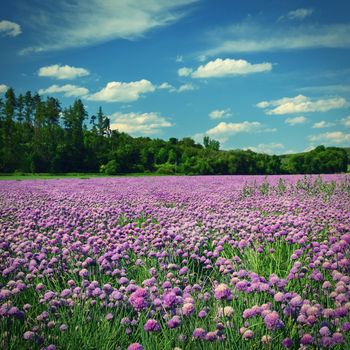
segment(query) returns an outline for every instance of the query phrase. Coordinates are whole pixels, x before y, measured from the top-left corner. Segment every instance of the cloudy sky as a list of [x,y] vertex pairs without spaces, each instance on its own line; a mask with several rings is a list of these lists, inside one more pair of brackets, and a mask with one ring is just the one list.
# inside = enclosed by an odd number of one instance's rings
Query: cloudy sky
[[82,99],[90,115],[95,113],[100,105],[111,120],[111,127],[134,135],[166,138],[191,136],[200,142],[205,134],[220,141],[223,148],[249,148],[256,151],[279,154],[307,150],[318,144],[350,146],[350,0],[265,0],[234,1],[230,0],[78,0],[14,0],[1,4],[0,23],[0,94],[12,86],[18,94],[30,90],[60,98],[64,107],[78,98]]

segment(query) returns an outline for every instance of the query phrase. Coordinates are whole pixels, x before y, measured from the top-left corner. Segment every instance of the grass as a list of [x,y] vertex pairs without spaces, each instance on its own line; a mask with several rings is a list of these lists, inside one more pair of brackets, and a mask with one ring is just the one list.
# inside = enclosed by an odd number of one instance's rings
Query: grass
[[[18,181],[23,180],[39,180],[58,179],[62,179],[77,178],[81,179],[100,178],[111,178],[134,177],[165,176],[169,176],[169,175],[154,173],[130,173],[126,174],[110,175],[99,173],[60,173],[56,174],[46,173],[14,173],[10,174],[0,173],[0,180],[14,180]],[[171,176],[179,176],[182,174],[175,174]]]

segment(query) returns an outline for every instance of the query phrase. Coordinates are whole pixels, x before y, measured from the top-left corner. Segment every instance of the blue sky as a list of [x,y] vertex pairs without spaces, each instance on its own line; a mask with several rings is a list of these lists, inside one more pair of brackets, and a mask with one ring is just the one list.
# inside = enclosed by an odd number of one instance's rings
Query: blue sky
[[223,149],[249,148],[255,151],[278,154],[308,150],[319,144],[350,147],[350,9],[350,2],[346,0],[293,0],[289,1],[271,0],[220,1],[208,0],[70,0],[15,0],[1,4],[0,25],[0,93],[12,86],[18,94],[29,90],[60,98],[64,107],[78,98],[82,99],[90,115],[95,114],[100,105],[111,120],[111,127],[134,135],[165,138],[190,136],[200,142],[205,134],[220,141]]

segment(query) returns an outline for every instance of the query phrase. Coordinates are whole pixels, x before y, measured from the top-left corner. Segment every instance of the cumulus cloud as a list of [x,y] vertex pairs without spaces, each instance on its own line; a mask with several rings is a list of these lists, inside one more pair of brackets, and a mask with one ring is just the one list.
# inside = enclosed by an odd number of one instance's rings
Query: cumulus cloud
[[18,24],[17,23],[5,20],[1,20],[0,23],[0,34],[3,36],[15,37],[21,34],[22,33],[21,26]]
[[325,112],[334,109],[346,108],[350,105],[347,100],[341,97],[337,97],[326,99],[313,100],[310,98],[303,95],[299,95],[291,98],[287,97],[276,100],[259,102],[256,106],[265,109],[265,113],[269,115],[280,115],[297,113],[316,112]]
[[161,129],[171,127],[174,125],[167,117],[161,116],[157,113],[153,112],[147,113],[122,113],[118,112],[111,115],[111,130],[117,130],[134,135],[149,135],[158,134],[163,130]]
[[341,122],[344,126],[349,127],[350,127],[350,116],[347,116],[349,117],[343,118],[342,117]]
[[342,144],[350,142],[350,135],[349,133],[345,133],[341,131],[335,131],[333,132],[328,132],[316,135],[311,135],[309,136],[309,140],[313,142],[326,142],[331,144],[333,143],[338,144]]
[[38,72],[38,76],[43,77],[48,77],[55,78],[60,80],[67,79],[74,79],[78,77],[81,77],[89,75],[90,73],[89,71],[83,68],[80,68],[67,65],[60,65],[56,64],[49,66],[41,67]]
[[302,124],[306,122],[307,118],[306,118],[303,116],[296,116],[298,117],[287,118],[285,121],[285,123],[290,125],[293,126],[298,124]]
[[244,22],[221,28],[216,28],[205,34],[211,48],[199,53],[199,55],[210,56],[215,56],[221,54],[231,54],[255,52],[266,52],[286,50],[315,49],[314,48],[350,48],[350,24],[330,24],[326,25],[320,24],[280,25],[269,25],[251,19]]
[[199,88],[191,83],[188,83],[181,85],[177,88],[176,88],[172,85],[166,82],[165,82],[163,83],[157,87],[158,89],[163,90],[167,90],[170,92],[183,93],[181,92],[196,90]]
[[8,86],[4,84],[0,84],[0,93],[3,93],[7,91],[8,90]]
[[330,122],[324,121],[320,121],[315,123],[314,123],[312,127],[313,128],[314,128],[318,129],[331,127],[335,125],[335,124]]
[[194,78],[204,78],[221,77],[230,76],[245,75],[255,73],[260,73],[270,71],[272,68],[272,64],[267,62],[263,63],[253,64],[241,59],[237,60],[233,59],[225,59],[217,58],[216,60],[210,61],[206,65],[201,65],[194,71],[190,74]]
[[271,142],[272,143],[264,144],[263,143],[256,145],[258,146],[251,146],[244,148],[247,150],[249,149],[253,151],[253,152],[271,154],[282,153],[278,151],[280,151],[285,149],[285,146],[283,145],[284,144]]
[[209,113],[210,120],[211,119],[221,119],[226,118],[232,116],[232,113],[230,108],[226,108],[228,109],[216,110],[214,110]]
[[199,141],[206,135],[216,139],[223,143],[227,141],[232,135],[242,133],[248,133],[246,134],[265,132],[274,132],[277,130],[274,128],[268,128],[259,122],[255,121],[251,122],[247,121],[242,122],[234,123],[221,122],[214,127],[208,130],[204,133],[199,133],[193,136],[195,140]]
[[177,89],[173,88],[175,87],[173,86],[167,82],[165,82],[163,83],[157,87],[158,89],[165,90],[175,91]]
[[150,81],[143,79],[142,80],[131,82],[118,82],[114,81],[107,83],[106,87],[88,97],[89,100],[111,102],[129,102],[138,100],[143,94],[154,92],[156,88]]
[[39,89],[38,93],[42,95],[44,94],[48,94],[63,93],[65,97],[69,97],[86,96],[89,92],[88,88],[81,87],[74,85],[68,84],[61,86],[55,84],[45,89]]
[[193,69],[191,68],[185,67],[181,67],[183,68],[178,69],[178,75],[182,77],[187,76],[188,76],[192,73]]
[[90,46],[103,42],[118,39],[134,40],[143,37],[148,31],[175,23],[187,14],[189,5],[193,4],[197,0],[157,0],[147,1],[133,0],[123,1],[101,0],[77,0],[73,1],[65,0],[58,1],[54,0],[21,0],[21,6],[17,9],[22,13],[23,21],[36,32],[31,46],[24,49],[22,53],[58,50],[77,47]]

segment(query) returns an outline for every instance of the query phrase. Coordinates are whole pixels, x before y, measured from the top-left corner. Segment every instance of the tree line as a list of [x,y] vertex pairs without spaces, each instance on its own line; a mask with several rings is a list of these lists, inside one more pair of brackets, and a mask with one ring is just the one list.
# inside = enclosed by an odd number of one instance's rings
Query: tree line
[[104,115],[101,106],[95,115],[89,116],[81,100],[77,98],[71,106],[63,109],[59,100],[52,97],[43,98],[39,94],[30,92],[16,96],[13,89],[9,88],[0,100],[0,173],[25,172],[36,173],[103,172],[107,174],[116,174],[154,172],[168,174],[208,175],[213,174],[257,174],[330,173],[346,171],[348,159],[346,151],[341,148],[320,146],[311,152],[281,156],[262,154],[247,150],[220,150],[220,142],[206,136],[203,140],[203,145],[188,137],[182,139],[172,138],[166,141],[158,138],[154,139],[147,137],[133,137],[117,130],[111,130],[109,118]]

